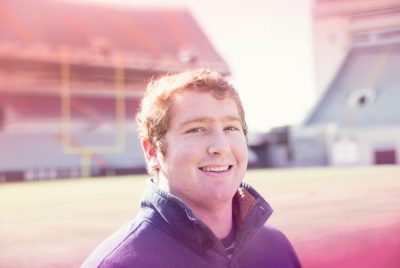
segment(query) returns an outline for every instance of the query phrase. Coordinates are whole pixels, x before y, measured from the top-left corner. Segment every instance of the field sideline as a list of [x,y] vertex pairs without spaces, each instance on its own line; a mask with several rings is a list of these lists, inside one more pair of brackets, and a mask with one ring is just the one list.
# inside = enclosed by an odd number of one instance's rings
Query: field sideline
[[[270,223],[284,231],[293,243],[304,267],[361,267],[365,268],[382,267],[391,268],[400,267],[400,166],[384,166],[383,167],[270,170],[252,170],[247,173],[246,180],[263,194],[274,210]],[[97,244],[113,231],[135,215],[147,175],[111,178],[97,178],[27,183],[0,184],[0,267],[77,267]]]

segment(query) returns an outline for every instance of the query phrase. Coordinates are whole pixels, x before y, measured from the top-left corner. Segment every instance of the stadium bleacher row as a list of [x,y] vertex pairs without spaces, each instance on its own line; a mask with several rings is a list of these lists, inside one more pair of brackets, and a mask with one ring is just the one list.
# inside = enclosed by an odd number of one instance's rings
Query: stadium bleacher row
[[[400,64],[400,43],[390,43],[375,46],[359,47],[354,48],[349,54],[340,71],[325,95],[315,110],[307,121],[305,125],[318,125],[332,123],[336,123],[340,125],[345,124],[355,127],[371,127],[385,125],[400,125],[400,109],[398,109],[398,101],[400,98],[400,91],[398,87],[400,79],[397,68]],[[356,112],[356,117],[351,114]]]
[[[89,157],[90,163],[89,169],[91,176],[140,171],[144,171],[144,163],[139,142],[135,131],[134,116],[138,103],[135,99],[125,100],[125,117],[118,121],[116,117],[115,100],[110,98],[71,98],[71,113],[67,120],[70,121],[69,128],[65,128],[67,121],[62,115],[60,98],[55,96],[32,96],[28,97],[8,96],[2,96],[0,105],[7,106],[5,110],[5,118],[0,135],[0,180],[14,180],[13,177],[28,180],[33,180],[72,177],[80,177],[83,157]],[[89,156],[84,155],[89,150]],[[69,144],[65,141],[68,136]]]

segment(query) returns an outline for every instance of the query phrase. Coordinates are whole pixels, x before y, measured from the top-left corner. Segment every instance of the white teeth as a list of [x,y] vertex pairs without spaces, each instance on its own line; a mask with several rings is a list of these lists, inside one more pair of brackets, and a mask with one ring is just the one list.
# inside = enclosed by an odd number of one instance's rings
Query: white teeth
[[202,169],[208,172],[221,172],[225,171],[229,169],[229,166],[223,166],[219,167],[203,167]]

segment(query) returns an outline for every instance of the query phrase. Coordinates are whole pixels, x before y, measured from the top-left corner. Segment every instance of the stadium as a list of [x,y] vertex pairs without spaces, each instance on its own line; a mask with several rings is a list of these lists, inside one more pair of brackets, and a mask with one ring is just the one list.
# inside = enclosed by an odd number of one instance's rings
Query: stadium
[[[190,12],[184,8],[127,8],[69,1],[31,0],[0,0],[0,235],[0,267],[77,267],[107,235],[135,216],[146,180],[144,160],[135,129],[134,117],[147,82],[162,74],[194,68],[211,68],[228,77],[232,76],[229,66],[218,53]],[[400,150],[399,77],[397,73],[400,66],[400,4],[398,0],[378,1],[331,1],[315,0],[313,9],[316,75],[320,98],[302,126],[279,126],[266,133],[249,135],[249,147],[252,153],[251,168],[245,179],[265,197],[275,210],[270,223],[282,230],[292,242],[304,268],[334,267],[391,268],[400,267]]]

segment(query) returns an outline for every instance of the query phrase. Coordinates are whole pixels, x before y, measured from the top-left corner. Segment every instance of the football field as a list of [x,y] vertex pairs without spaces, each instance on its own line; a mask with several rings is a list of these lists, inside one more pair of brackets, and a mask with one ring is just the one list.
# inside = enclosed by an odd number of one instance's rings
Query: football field
[[[269,222],[283,231],[292,242],[304,267],[361,267],[365,268],[382,267],[391,268],[400,267],[400,166],[391,166],[364,168],[329,168],[252,170],[248,172],[245,181],[254,186],[274,208],[274,212]],[[124,177],[77,179],[40,182],[0,184],[0,267],[77,267],[97,244],[113,231],[135,216],[147,176],[128,176]]]

